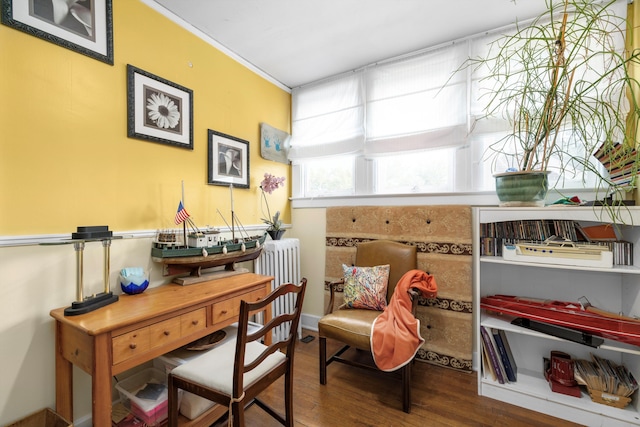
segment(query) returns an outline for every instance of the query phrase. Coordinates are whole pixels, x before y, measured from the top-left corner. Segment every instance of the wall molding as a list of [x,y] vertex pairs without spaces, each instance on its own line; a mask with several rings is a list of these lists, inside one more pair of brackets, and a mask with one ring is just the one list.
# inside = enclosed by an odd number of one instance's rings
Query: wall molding
[[[7,236],[0,236],[0,247],[11,247],[18,246],[39,245],[45,243],[52,244],[70,240],[71,233],[63,234],[49,234],[29,235]],[[154,238],[158,230],[133,230],[135,231],[113,232],[113,236],[119,239],[150,238]],[[265,225],[251,225],[243,227],[246,232],[265,231]],[[228,227],[216,227],[221,233],[230,233],[231,229]],[[284,224],[282,228],[287,229],[292,228],[291,224]]]

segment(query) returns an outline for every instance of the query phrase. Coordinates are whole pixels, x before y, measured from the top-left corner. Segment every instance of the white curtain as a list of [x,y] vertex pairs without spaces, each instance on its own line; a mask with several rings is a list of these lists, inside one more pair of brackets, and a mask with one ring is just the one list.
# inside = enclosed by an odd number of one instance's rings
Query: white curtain
[[[457,71],[469,56],[483,56],[491,40],[499,37],[501,32],[484,34],[412,55],[367,67],[361,70],[292,90],[292,134],[290,160],[297,161],[331,155],[362,154],[366,157],[449,146],[464,146],[486,134],[509,130],[508,122],[503,118],[476,120],[482,116],[487,99],[482,97],[482,91],[490,82],[483,79],[482,71]],[[611,10],[619,17],[626,18],[627,1],[618,0]],[[619,41],[621,50],[624,42],[621,36]]]
[[465,141],[467,113],[466,78],[465,73],[451,73],[467,58],[467,46],[463,43],[437,49],[406,59],[392,62],[368,69],[365,74],[366,88],[366,142],[364,151],[367,156],[461,144]]
[[292,90],[292,135],[289,159],[296,159],[315,158],[324,156],[357,153],[362,151],[364,140],[364,105],[363,72],[355,72],[347,75],[338,77],[316,84]]

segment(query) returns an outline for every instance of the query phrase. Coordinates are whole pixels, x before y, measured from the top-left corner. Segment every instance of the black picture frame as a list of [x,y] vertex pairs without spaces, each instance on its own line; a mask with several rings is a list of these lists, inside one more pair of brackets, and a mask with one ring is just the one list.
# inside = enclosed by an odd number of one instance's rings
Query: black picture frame
[[128,137],[166,144],[193,150],[193,91],[185,87],[128,64],[127,69],[127,127]]
[[208,184],[229,186],[231,184],[237,188],[250,188],[250,168],[249,143],[248,141],[209,129],[208,132]]
[[70,5],[66,0],[2,0],[0,16],[0,21],[5,25],[111,65],[114,65],[113,40],[113,23],[112,0],[94,0],[88,4],[74,3]]

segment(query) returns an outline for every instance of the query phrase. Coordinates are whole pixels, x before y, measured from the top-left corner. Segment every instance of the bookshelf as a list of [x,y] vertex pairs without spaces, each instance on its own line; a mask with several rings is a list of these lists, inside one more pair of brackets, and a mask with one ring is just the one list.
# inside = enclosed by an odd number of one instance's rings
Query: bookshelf
[[[629,316],[640,315],[640,249],[633,252],[633,265],[615,265],[611,268],[588,267],[508,261],[499,256],[481,256],[481,233],[488,224],[507,221],[570,220],[591,224],[612,222],[607,212],[593,207],[550,206],[542,208],[518,208],[478,207],[473,209],[473,264],[475,347],[475,359],[478,370],[478,394],[589,426],[619,426],[640,425],[640,404],[637,390],[629,406],[621,409],[593,402],[583,386],[580,398],[552,392],[543,374],[543,358],[548,358],[552,350],[565,352],[577,359],[590,359],[591,353],[627,367],[640,382],[640,347],[606,339],[597,349],[511,324],[512,317],[486,312],[480,308],[480,298],[489,295],[502,294],[563,301],[576,301],[585,295],[593,305],[614,312],[620,312]],[[482,364],[482,339],[479,326],[504,331],[517,364],[517,381],[501,384],[485,373]],[[640,248],[640,208],[632,207],[620,212],[622,225],[616,228],[620,237]]]

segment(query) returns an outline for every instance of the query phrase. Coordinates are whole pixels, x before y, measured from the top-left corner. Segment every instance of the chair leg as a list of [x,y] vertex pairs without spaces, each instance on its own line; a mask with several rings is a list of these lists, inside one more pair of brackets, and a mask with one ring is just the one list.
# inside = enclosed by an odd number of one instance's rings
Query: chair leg
[[410,413],[411,407],[411,367],[412,363],[410,362],[405,365],[402,369],[402,383],[403,393],[402,391],[403,399],[403,411],[406,413]]
[[[234,402],[232,405],[233,427],[245,427],[245,419],[244,408],[246,403],[244,399],[239,402]],[[228,415],[231,416],[231,414]]]
[[319,337],[319,367],[320,385],[326,385],[327,378],[326,377],[326,369],[327,365],[326,354],[326,337]]
[[293,427],[293,397],[292,393],[293,389],[293,377],[290,371],[285,374],[285,427]]
[[178,405],[178,388],[174,385],[173,377],[169,374],[168,383],[168,423],[169,427],[174,427],[178,425],[178,414],[179,410]]

